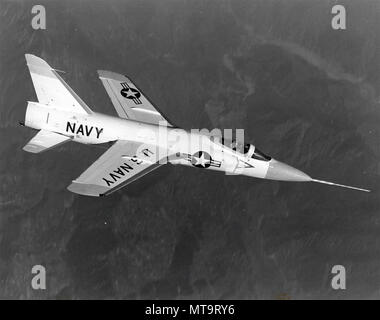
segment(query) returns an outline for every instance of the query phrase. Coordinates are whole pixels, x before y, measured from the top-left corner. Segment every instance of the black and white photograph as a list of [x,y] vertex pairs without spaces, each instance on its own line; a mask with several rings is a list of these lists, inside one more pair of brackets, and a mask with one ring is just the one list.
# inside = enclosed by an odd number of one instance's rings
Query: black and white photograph
[[205,315],[227,318],[240,315],[239,300],[380,300],[380,0],[12,0],[0,0],[0,300],[113,300],[144,301],[140,317],[190,318]]

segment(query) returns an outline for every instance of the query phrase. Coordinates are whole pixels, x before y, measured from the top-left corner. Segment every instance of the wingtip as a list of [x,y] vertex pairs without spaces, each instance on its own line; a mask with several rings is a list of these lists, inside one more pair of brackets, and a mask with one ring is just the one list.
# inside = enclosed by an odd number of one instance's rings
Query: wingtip
[[102,196],[104,193],[108,191],[108,188],[102,187],[104,186],[94,185],[92,184],[80,183],[76,181],[72,181],[72,182],[67,188],[69,191],[74,193],[87,196],[98,197]]
[[99,76],[100,77],[101,77],[108,71],[104,70],[97,70],[97,72]]
[[104,78],[108,78],[113,75],[117,73],[111,71],[105,70],[97,70],[97,74],[98,72],[99,77]]
[[130,79],[126,76],[112,71],[104,70],[97,70],[97,71],[99,78],[110,79],[118,81],[130,81]]

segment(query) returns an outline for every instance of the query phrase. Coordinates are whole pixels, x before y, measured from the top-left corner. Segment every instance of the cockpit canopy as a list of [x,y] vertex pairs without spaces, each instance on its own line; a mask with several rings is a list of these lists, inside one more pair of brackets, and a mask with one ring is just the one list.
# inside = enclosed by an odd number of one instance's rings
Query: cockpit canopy
[[247,157],[263,161],[270,161],[271,159],[272,158],[261,151],[252,144],[244,144],[239,143],[235,140],[229,140],[222,138],[218,139],[220,143],[230,148],[235,151],[239,152],[243,154]]
[[265,154],[252,144],[246,144],[243,149],[248,151],[245,153],[248,157],[249,156],[254,159],[265,161],[270,161],[271,159],[271,157]]

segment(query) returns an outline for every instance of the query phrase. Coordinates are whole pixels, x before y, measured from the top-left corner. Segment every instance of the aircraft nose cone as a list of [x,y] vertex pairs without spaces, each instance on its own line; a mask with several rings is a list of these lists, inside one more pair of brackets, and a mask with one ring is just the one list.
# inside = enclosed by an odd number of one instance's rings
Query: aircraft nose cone
[[285,181],[298,181],[302,182],[307,181],[311,181],[312,179],[311,177],[299,170],[279,161],[272,159],[269,164],[269,167],[267,173],[265,177],[267,179]]

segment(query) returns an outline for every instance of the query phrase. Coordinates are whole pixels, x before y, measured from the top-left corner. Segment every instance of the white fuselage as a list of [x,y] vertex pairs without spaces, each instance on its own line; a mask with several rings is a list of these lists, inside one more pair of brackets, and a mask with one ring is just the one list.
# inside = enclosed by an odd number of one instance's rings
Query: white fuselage
[[168,155],[167,162],[221,171],[227,174],[241,174],[261,178],[265,178],[268,170],[269,162],[259,160],[249,157],[222,144],[208,135],[186,131],[182,129],[156,125],[129,120],[98,113],[86,114],[69,112],[34,102],[29,102],[26,114],[25,125],[39,130],[41,129],[61,134],[70,138],[74,141],[84,144],[99,144],[121,140],[150,145],[166,150]]

